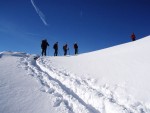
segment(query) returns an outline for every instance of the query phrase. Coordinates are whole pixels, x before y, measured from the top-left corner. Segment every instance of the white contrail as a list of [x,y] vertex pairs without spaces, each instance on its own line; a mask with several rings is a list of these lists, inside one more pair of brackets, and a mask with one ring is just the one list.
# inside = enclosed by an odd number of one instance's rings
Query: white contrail
[[37,13],[38,14],[45,25],[48,26],[47,22],[46,21],[45,16],[39,9],[34,2],[34,0],[31,0],[31,2]]

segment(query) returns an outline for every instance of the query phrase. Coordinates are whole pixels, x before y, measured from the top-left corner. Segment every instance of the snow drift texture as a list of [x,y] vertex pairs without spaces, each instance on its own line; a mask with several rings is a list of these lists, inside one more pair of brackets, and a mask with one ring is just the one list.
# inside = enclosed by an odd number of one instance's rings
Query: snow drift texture
[[30,55],[25,53],[15,52],[1,52],[0,55],[0,113],[66,113],[150,113],[150,97],[149,99],[150,91],[149,83],[150,77],[150,51],[149,53],[150,45],[150,36],[149,36],[142,39],[132,42],[101,50],[89,53],[87,53],[75,56],[45,57],[41,57],[34,61],[35,55]]

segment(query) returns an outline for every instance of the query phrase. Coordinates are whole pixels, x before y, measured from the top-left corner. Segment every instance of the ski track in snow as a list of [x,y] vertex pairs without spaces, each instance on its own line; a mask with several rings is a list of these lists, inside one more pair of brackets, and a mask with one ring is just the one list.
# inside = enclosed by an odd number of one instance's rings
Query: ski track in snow
[[129,96],[121,97],[124,95],[118,95],[115,91],[122,88],[116,85],[113,89],[111,88],[107,85],[102,86],[98,88],[94,87],[92,80],[91,80],[80,78],[76,75],[62,68],[63,69],[58,69],[52,65],[50,65],[52,61],[51,62],[50,57],[41,57],[35,61],[33,56],[28,56],[20,58],[20,63],[19,67],[21,67],[27,70],[28,74],[29,75],[33,76],[35,78],[40,82],[41,86],[40,90],[43,92],[48,93],[54,96],[53,101],[52,99],[53,105],[55,108],[56,106],[56,110],[60,111],[61,108],[62,113],[150,113],[150,110],[147,108],[140,102],[136,101],[132,99],[131,100]]

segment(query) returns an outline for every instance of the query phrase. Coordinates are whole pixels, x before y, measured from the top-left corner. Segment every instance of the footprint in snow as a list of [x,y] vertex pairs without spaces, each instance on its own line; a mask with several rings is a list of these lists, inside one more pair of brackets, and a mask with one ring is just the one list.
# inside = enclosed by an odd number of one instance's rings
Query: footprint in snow
[[51,88],[50,87],[47,91],[47,93],[52,94],[55,90]]
[[62,97],[57,97],[53,100],[54,102],[53,106],[56,107],[60,106],[60,104],[62,101],[63,100]]

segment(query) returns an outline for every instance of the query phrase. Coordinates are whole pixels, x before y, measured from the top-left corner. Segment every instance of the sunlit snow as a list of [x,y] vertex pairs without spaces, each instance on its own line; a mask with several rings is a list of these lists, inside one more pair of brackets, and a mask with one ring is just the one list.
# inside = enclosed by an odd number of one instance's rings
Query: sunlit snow
[[148,36],[136,41],[93,52],[81,54],[74,56],[64,56],[52,57],[54,56],[39,57],[36,61],[34,58],[38,55],[31,55],[26,53],[16,52],[1,52],[0,55],[0,113],[150,113],[150,97],[149,99],[150,91],[149,81],[150,79],[150,36]]

